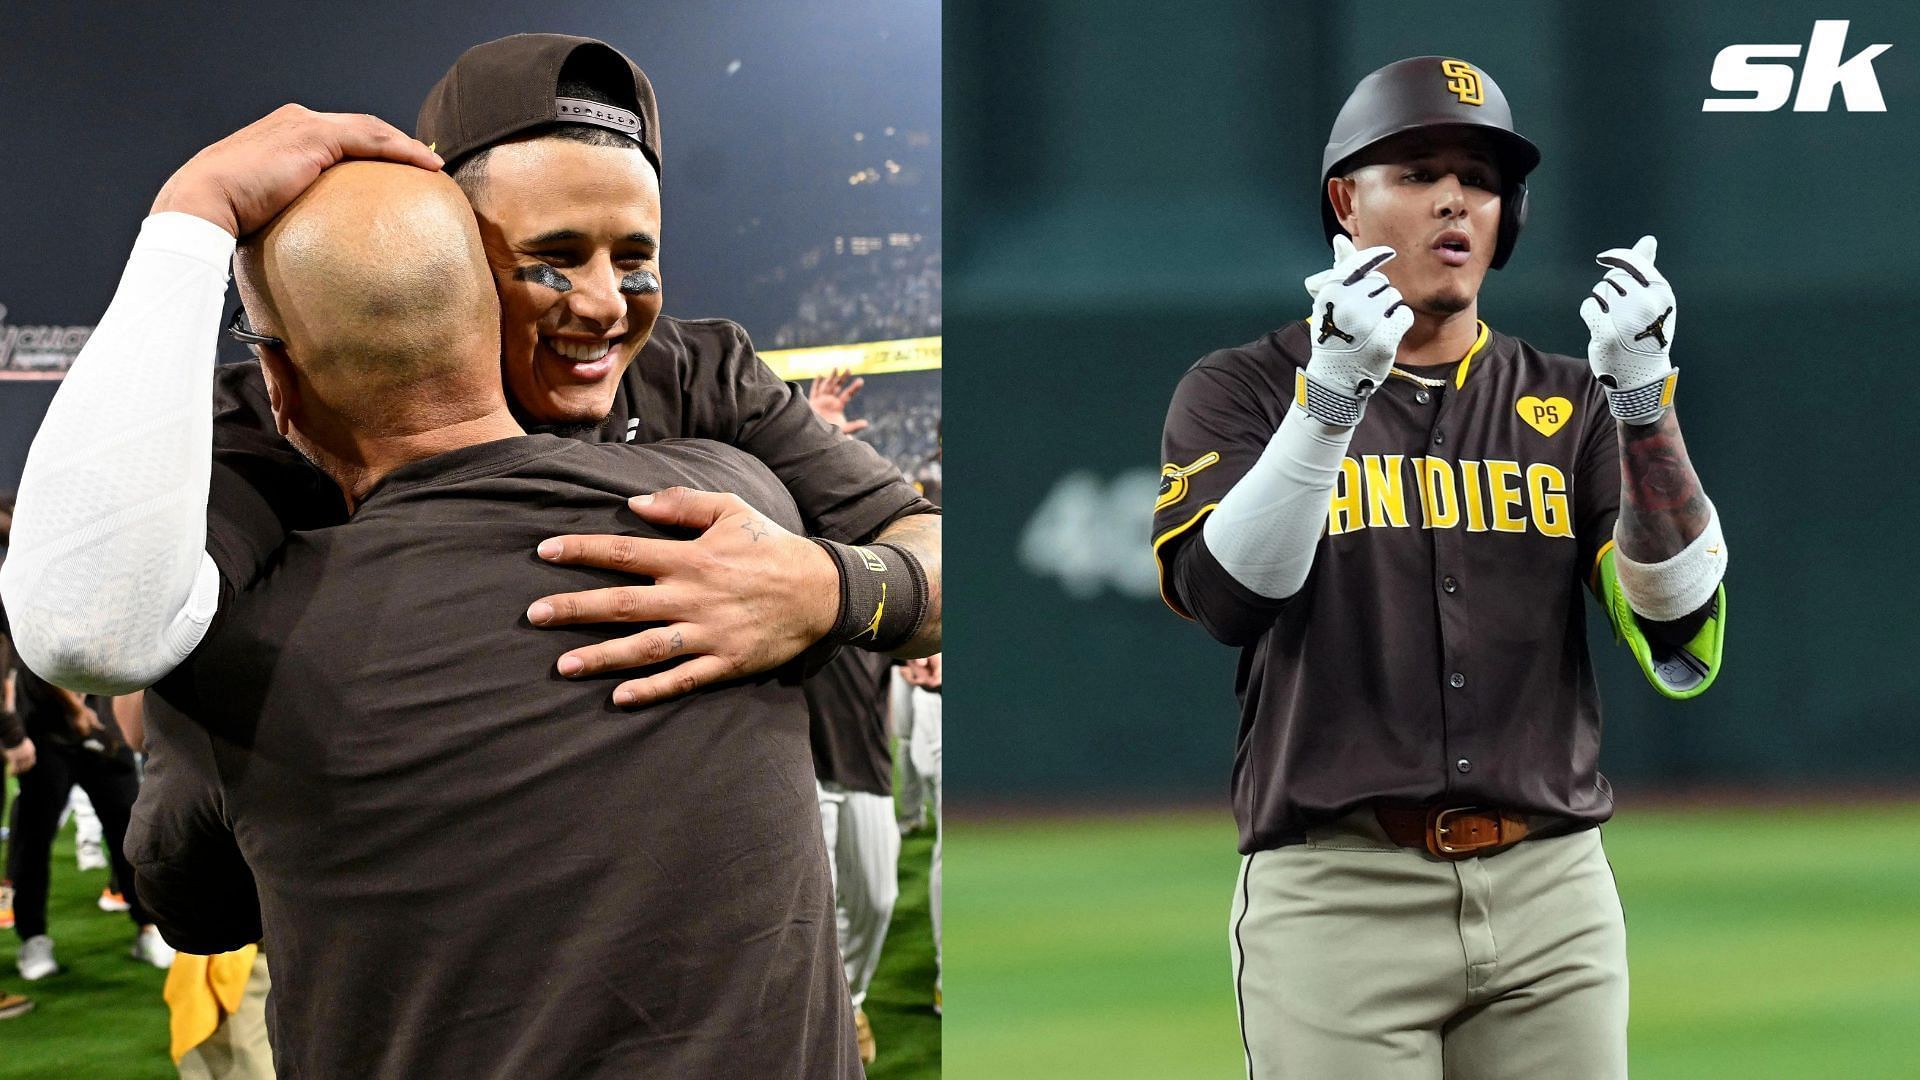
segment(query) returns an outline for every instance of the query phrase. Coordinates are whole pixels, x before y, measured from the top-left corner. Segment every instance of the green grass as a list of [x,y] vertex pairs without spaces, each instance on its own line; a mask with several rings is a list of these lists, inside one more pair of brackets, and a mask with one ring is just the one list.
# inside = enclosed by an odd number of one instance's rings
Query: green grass
[[[1628,811],[1604,832],[1626,911],[1632,986],[1631,1053],[1635,1080],[1838,1076],[1856,1080],[1920,1075],[1920,806]],[[1223,815],[1179,814],[1034,822],[965,821],[948,842],[948,921],[954,948],[949,1075],[956,1077],[1140,1080],[1243,1075],[1225,933],[1237,864],[1232,823]]]
[[932,1012],[935,967],[929,911],[928,879],[933,841],[931,828],[904,839],[899,870],[900,894],[876,974],[864,1006],[875,1032],[878,1058],[868,1071],[869,1080],[932,1080],[941,1076],[942,1018]]
[[[95,905],[108,876],[105,870],[80,874],[75,868],[71,824],[56,843],[48,922],[62,972],[33,984],[19,979],[13,961],[17,940],[10,930],[0,934],[0,989],[25,993],[37,1002],[33,1013],[0,1023],[0,1080],[165,1080],[178,1076],[168,1054],[167,1010],[160,995],[165,973],[127,957],[134,930],[126,915],[101,913]],[[941,1074],[941,1021],[931,1010],[934,969],[927,891],[932,842],[930,830],[904,840],[900,871],[900,900],[866,1005],[881,1056],[868,1075],[874,1080],[929,1080]]]
[[168,1014],[160,996],[166,973],[128,956],[135,929],[126,914],[100,912],[96,903],[108,879],[108,871],[77,872],[73,852],[73,827],[70,823],[55,844],[47,923],[61,971],[33,984],[19,978],[14,960],[19,941],[11,929],[0,934],[0,988],[34,998],[35,1011],[0,1024],[0,1078],[7,1080],[76,1080],[81,1077],[120,1080],[165,1080],[178,1075],[168,1054]]

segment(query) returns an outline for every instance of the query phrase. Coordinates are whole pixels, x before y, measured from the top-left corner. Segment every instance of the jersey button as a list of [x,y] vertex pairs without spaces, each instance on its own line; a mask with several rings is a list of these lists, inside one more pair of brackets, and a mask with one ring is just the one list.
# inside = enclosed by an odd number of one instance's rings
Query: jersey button
[[1455,767],[1458,772],[1464,774],[1471,772],[1472,768],[1472,764],[1470,760],[1464,757],[1456,760]]
[[1430,403],[1431,399],[1431,394],[1425,389],[1416,390],[1415,397],[1417,403],[1423,405]]
[[1453,594],[1457,591],[1458,585],[1457,581],[1452,575],[1443,576],[1442,586],[1444,591],[1449,594]]
[[1453,672],[1449,677],[1448,681],[1450,686],[1456,689],[1464,687],[1466,680],[1464,674],[1457,672]]
[[1444,433],[1440,431],[1436,430],[1433,435],[1433,442],[1436,446],[1444,443]]

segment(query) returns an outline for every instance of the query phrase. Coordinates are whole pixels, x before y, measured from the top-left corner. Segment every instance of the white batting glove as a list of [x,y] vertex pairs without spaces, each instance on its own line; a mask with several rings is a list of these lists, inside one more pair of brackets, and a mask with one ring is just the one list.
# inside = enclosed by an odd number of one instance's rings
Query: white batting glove
[[1641,238],[1632,249],[1610,249],[1595,257],[1598,263],[1610,268],[1579,309],[1591,335],[1588,352],[1591,370],[1606,389],[1611,412],[1620,421],[1641,426],[1659,420],[1671,406],[1677,374],[1668,357],[1678,321],[1672,288],[1654,266],[1657,242],[1650,234]]
[[1304,285],[1314,300],[1309,332],[1314,344],[1309,363],[1296,379],[1295,403],[1326,424],[1353,426],[1359,424],[1368,396],[1387,379],[1402,338],[1413,323],[1413,313],[1379,268],[1396,256],[1393,247],[1382,245],[1358,252],[1349,238],[1339,234],[1333,238],[1334,266],[1305,279]]

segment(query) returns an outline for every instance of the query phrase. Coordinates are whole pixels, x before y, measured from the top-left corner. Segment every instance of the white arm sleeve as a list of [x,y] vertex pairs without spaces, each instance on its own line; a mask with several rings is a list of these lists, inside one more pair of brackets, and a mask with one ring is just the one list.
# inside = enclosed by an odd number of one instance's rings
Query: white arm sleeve
[[8,557],[0,568],[0,589],[9,613],[17,651],[26,665],[53,683],[82,692],[116,694],[150,685],[176,667],[199,644],[218,604],[219,573],[204,548],[211,464],[213,358],[235,238],[203,218],[164,212],[146,219],[111,304],[59,388],[29,451],[20,485]]
[[1279,428],[1251,469],[1229,490],[1203,525],[1203,537],[1211,554],[1232,577],[1257,594],[1272,599],[1290,598],[1303,586],[1327,520],[1330,497],[1353,432],[1352,426],[1326,425],[1298,408],[1290,408]]

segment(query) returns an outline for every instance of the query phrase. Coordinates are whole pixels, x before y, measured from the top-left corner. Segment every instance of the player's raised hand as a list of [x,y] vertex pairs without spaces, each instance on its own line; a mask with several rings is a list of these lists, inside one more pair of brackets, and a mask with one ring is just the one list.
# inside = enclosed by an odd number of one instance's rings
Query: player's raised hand
[[1414,315],[1380,269],[1397,254],[1385,244],[1361,251],[1343,234],[1333,239],[1335,265],[1305,279],[1304,285],[1314,300],[1309,328],[1313,352],[1303,375],[1296,383],[1296,402],[1325,423],[1357,425],[1367,397],[1387,378],[1402,338],[1412,324]]
[[542,541],[537,553],[548,562],[601,567],[652,579],[649,583],[543,597],[528,608],[528,621],[539,627],[625,622],[658,624],[633,634],[567,652],[556,663],[560,675],[575,677],[653,666],[685,657],[672,668],[621,683],[612,694],[615,704],[639,706],[682,695],[703,686],[769,670],[796,656],[832,629],[839,606],[839,573],[822,547],[781,527],[734,495],[675,487],[629,501],[632,512],[654,524],[699,532],[695,539],[677,540],[605,535],[565,535]]
[[426,146],[375,116],[317,112],[290,103],[204,149],[173,174],[157,196],[151,212],[180,211],[204,218],[240,237],[261,228],[305,191],[326,168],[346,159],[386,160],[437,171],[444,162]]
[[1590,332],[1589,363],[1596,378],[1606,387],[1613,415],[1627,423],[1644,424],[1660,419],[1671,402],[1675,373],[1669,357],[1678,322],[1673,289],[1654,265],[1658,241],[1649,234],[1629,249],[1616,248],[1601,252],[1595,260],[1608,270],[1579,308]]
[[810,382],[808,394],[809,405],[817,416],[847,435],[855,434],[869,426],[867,419],[848,421],[845,410],[864,385],[864,378],[852,377],[851,369],[832,369],[825,375]]

